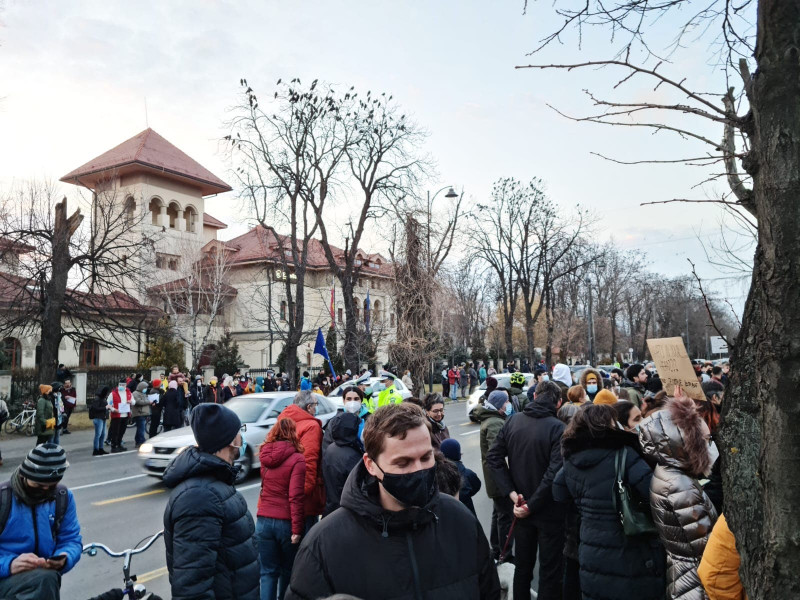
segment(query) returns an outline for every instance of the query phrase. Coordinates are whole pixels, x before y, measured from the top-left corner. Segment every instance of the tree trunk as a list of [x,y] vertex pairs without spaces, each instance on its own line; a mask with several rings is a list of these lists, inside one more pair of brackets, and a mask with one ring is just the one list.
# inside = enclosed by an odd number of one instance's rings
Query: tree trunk
[[343,350],[343,356],[346,369],[349,369],[353,374],[357,374],[360,370],[360,366],[357,337],[357,321],[355,313],[355,305],[353,295],[353,286],[352,277],[346,272],[340,280],[345,308],[345,336]]
[[741,558],[741,573],[749,599],[769,600],[800,597],[800,552],[798,548],[800,512],[795,510],[800,473],[800,412],[797,408],[797,383],[800,376],[800,259],[800,239],[797,234],[800,223],[800,99],[800,5],[796,2],[759,1],[756,56],[758,66],[749,95],[752,113],[751,151],[743,165],[753,177],[753,191],[758,223],[758,239],[751,287],[745,307],[741,328],[731,355],[731,375],[723,415],[720,452],[723,462],[727,518],[735,535]]
[[[509,310],[505,304],[504,306],[504,337],[505,351],[504,364],[513,358],[513,309]],[[498,369],[500,372],[502,369]]]
[[547,335],[547,339],[545,355],[545,363],[548,367],[552,367],[552,344],[554,325],[554,321],[552,311],[552,303],[551,292],[547,291],[545,295],[545,311]]
[[41,325],[41,343],[42,355],[38,370],[39,382],[49,382],[54,380],[58,364],[58,352],[63,333],[61,319],[66,296],[67,284],[71,261],[70,250],[70,239],[83,219],[79,210],[67,219],[67,202],[65,197],[60,203],[56,204],[51,255],[52,271],[49,282],[40,282],[44,289],[44,306]]
[[526,301],[525,304],[525,328],[527,352],[527,361],[529,365],[533,365],[535,357],[535,322],[532,311],[533,306]]
[[616,355],[617,333],[617,322],[616,324],[617,310],[612,310],[610,315],[611,339],[611,346],[610,351],[611,361],[608,362],[613,362],[614,356]]

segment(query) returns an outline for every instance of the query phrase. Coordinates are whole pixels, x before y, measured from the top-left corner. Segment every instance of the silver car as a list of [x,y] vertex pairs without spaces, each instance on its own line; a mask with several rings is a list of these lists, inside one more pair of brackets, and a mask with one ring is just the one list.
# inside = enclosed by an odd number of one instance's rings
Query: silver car
[[[470,414],[472,410],[480,404],[480,399],[486,391],[486,383],[485,381],[467,398],[466,407],[466,416],[470,421],[477,422],[475,418]],[[509,389],[511,386],[510,381],[511,373],[502,373],[491,376],[498,380],[498,388],[502,388]],[[534,374],[530,373],[522,373],[525,377],[525,383],[523,387],[523,392],[526,392],[531,383],[535,378]]]
[[[224,405],[235,412],[244,426],[242,435],[245,446],[243,456],[236,461],[240,468],[237,483],[247,478],[252,470],[261,468],[257,448],[263,443],[267,433],[283,410],[292,403],[297,392],[285,391],[250,394],[233,398]],[[187,426],[162,433],[150,439],[139,447],[138,454],[146,474],[161,478],[169,463],[182,452],[196,443],[191,427]],[[324,396],[314,394],[318,402],[316,416],[324,426],[338,411]]]

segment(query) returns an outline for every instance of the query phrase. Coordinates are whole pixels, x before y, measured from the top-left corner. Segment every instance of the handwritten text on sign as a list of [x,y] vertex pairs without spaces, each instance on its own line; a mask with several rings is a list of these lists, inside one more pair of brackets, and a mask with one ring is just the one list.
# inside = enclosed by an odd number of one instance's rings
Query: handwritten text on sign
[[689,397],[698,400],[704,400],[705,396],[688,355],[681,337],[648,339],[647,344],[656,366],[659,375],[666,391],[669,396],[674,396],[674,385],[680,385]]

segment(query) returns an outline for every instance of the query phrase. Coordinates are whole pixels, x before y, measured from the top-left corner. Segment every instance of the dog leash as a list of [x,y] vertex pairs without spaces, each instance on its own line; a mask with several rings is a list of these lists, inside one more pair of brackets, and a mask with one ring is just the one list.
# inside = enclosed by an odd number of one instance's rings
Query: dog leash
[[516,515],[513,520],[502,551],[498,559],[498,564],[503,563],[505,560],[507,553],[510,541],[511,541],[515,525],[517,521]]

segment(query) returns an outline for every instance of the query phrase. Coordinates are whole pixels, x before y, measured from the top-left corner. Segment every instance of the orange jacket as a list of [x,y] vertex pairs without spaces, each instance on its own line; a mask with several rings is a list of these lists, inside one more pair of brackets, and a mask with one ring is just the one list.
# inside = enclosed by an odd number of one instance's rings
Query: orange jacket
[[322,514],[325,504],[325,491],[321,465],[321,449],[323,434],[321,422],[299,406],[292,404],[283,410],[277,420],[289,418],[295,422],[298,438],[304,449],[303,453],[306,465],[304,489],[304,512],[306,517]]
[[724,515],[720,515],[708,540],[698,571],[699,577],[710,600],[746,600],[746,595],[738,573],[740,562],[740,557],[736,547],[735,537],[729,528]]

